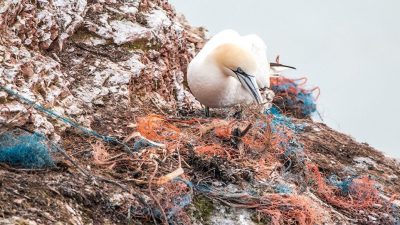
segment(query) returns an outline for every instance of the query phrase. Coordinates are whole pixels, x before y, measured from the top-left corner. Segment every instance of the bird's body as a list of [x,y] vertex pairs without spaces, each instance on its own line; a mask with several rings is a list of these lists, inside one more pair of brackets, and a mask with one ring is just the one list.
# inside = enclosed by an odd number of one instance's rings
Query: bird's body
[[198,101],[207,107],[216,108],[230,107],[239,104],[249,104],[256,101],[260,104],[263,100],[259,90],[269,88],[269,79],[268,74],[270,69],[266,54],[266,46],[262,39],[255,35],[240,36],[238,33],[232,30],[226,30],[217,34],[207,42],[203,48],[190,63],[188,67],[187,79],[189,87],[191,91]]

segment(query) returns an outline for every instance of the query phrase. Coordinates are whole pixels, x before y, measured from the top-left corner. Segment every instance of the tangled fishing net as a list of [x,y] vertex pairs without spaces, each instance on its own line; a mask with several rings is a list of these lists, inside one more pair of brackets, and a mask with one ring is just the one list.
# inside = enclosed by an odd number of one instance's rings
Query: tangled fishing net
[[[317,204],[311,197],[298,190],[304,187],[311,190],[319,199],[331,206],[344,211],[360,210],[373,213],[374,205],[382,203],[375,181],[365,176],[356,176],[344,179],[332,176],[327,179],[306,155],[307,145],[299,139],[309,120],[300,120],[292,117],[302,118],[309,117],[316,109],[316,98],[313,93],[316,89],[307,90],[303,88],[305,79],[295,80],[280,77],[272,79],[272,88],[275,92],[274,106],[264,113],[253,113],[243,119],[228,118],[224,119],[208,118],[176,118],[151,114],[136,118],[132,133],[122,143],[131,146],[137,155],[128,155],[124,153],[117,153],[105,136],[89,132],[100,140],[90,144],[93,150],[89,153],[91,168],[122,180],[126,183],[131,182],[141,187],[147,185],[148,205],[143,204],[133,207],[132,213],[137,217],[174,224],[191,224],[191,219],[186,210],[195,200],[194,195],[198,194],[231,207],[246,209],[252,209],[262,222],[273,224],[302,224],[306,225],[320,224],[323,219],[322,206]],[[0,134],[0,162],[17,167],[38,169],[55,166],[52,154],[57,148],[43,136],[22,131],[13,131]],[[399,211],[396,205],[391,208],[393,221],[397,221]],[[229,190],[226,186],[235,185],[236,191]],[[256,185],[261,185],[264,189],[257,189]],[[91,131],[82,127],[82,131]]]
[[307,175],[312,185],[315,189],[317,194],[331,204],[331,205],[348,210],[361,209],[371,208],[375,204],[379,203],[380,199],[378,191],[375,186],[375,182],[367,177],[356,178],[356,179],[346,181],[343,183],[336,183],[336,186],[329,185],[322,176],[317,166],[313,164],[307,164],[307,168],[308,172]]
[[159,115],[152,114],[142,118],[139,118],[137,125],[137,130],[145,137],[151,140],[159,141],[163,141],[167,139],[171,140],[175,139],[179,137],[180,130],[175,126],[170,123],[168,123],[164,117]]
[[[275,77],[271,77],[271,89],[274,91],[275,95],[273,102],[276,106],[283,110],[287,114],[293,116],[297,118],[303,118],[310,117],[317,109],[316,105],[316,101],[319,96],[319,88],[317,87],[310,89],[305,89],[304,87],[307,81],[306,78],[295,79],[291,79],[280,76]],[[318,92],[315,98],[313,93],[316,91]]]
[[303,225],[312,224],[317,224],[321,219],[321,213],[313,203],[311,200],[303,196],[287,194],[283,195],[279,194],[267,194],[260,196],[246,192],[235,192],[213,188],[207,185],[199,185],[194,187],[195,189],[205,195],[222,201],[226,204],[236,208],[253,209],[257,211],[262,216],[269,218],[269,223],[275,225],[284,224],[299,224]]
[[30,133],[22,130],[18,130],[8,131],[0,135],[0,163],[5,163],[9,165],[22,168],[33,169],[40,169],[44,168],[53,167],[55,164],[51,154],[56,151],[53,145],[47,138],[40,134],[36,133]]

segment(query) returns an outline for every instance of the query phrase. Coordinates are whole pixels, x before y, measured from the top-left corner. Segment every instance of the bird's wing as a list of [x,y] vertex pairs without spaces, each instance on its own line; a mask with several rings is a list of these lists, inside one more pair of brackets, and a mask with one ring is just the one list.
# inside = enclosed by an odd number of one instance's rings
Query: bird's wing
[[266,51],[267,51],[267,47],[265,43],[259,36],[254,34],[250,34],[242,37],[242,42],[247,49],[253,54],[256,60],[257,66],[257,70],[256,74],[252,74],[256,77],[259,88],[263,88],[268,87],[269,89],[270,83],[269,76],[270,66],[268,62]]

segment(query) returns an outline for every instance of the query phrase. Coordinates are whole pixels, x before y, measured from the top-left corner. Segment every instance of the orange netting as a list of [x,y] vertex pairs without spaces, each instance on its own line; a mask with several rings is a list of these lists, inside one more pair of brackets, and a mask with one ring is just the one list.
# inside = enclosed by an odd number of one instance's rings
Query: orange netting
[[179,137],[180,131],[177,127],[167,122],[165,118],[163,116],[152,114],[149,115],[138,119],[137,127],[137,131],[139,131],[142,135],[148,139],[155,141],[162,141],[168,139],[175,139]]
[[[313,99],[317,100],[319,98],[320,94],[320,88],[316,87],[309,89],[301,88],[307,83],[308,79],[305,77],[303,77],[295,79],[290,79],[285,77],[279,76],[275,77],[270,77],[270,82],[271,86],[279,86],[288,85],[286,90],[287,94],[292,94],[297,95],[301,92],[306,93],[311,93],[315,91],[317,91],[316,97]],[[296,84],[296,86],[292,86],[291,84]]]
[[340,196],[337,189],[327,184],[319,171],[318,167],[314,164],[307,164],[308,174],[309,178],[314,181],[314,185],[316,189],[317,194],[324,199],[330,204],[340,208],[350,210],[355,209],[359,209],[368,208],[379,202],[379,197],[377,189],[375,187],[375,182],[367,177],[360,178],[354,179],[352,184],[350,186],[349,196]]
[[215,128],[214,131],[215,135],[219,138],[225,140],[229,140],[231,136],[232,132],[232,127],[230,123],[229,125],[225,126],[220,126]]
[[[299,118],[303,118],[308,117],[317,110],[316,106],[316,102],[320,94],[320,88],[316,87],[309,89],[304,88],[308,78],[290,79],[280,76],[275,77],[271,77],[271,90],[274,90],[275,96],[273,100],[273,104],[278,107],[282,110],[289,113],[293,116]],[[318,92],[315,94],[313,93]]]
[[[260,213],[259,216],[265,216],[271,220],[270,223],[275,225],[284,224],[289,224],[310,225],[319,224],[322,218],[322,213],[311,199],[304,196],[296,195],[267,194],[263,196],[259,197],[247,194],[248,193],[237,193],[233,194],[229,192],[224,192],[207,189],[205,193],[207,196],[214,197],[233,207],[238,208],[253,209]],[[260,217],[258,221],[262,221]]]
[[265,197],[267,201],[270,201],[270,205],[261,207],[256,210],[266,214],[271,217],[271,223],[275,225],[284,224],[282,223],[289,224],[310,225],[317,224],[321,219],[321,213],[313,206],[313,202],[309,199],[305,197],[297,195],[288,195],[272,194]]
[[271,143],[271,133],[258,130],[259,131],[256,130],[252,132],[249,132],[249,134],[243,137],[242,140],[244,144],[252,149],[259,150],[265,149],[269,148],[269,147]]
[[275,125],[272,131],[271,124],[273,119],[273,115],[267,115],[265,119],[261,122],[267,127],[264,129],[260,128],[258,129],[254,129],[247,135],[242,139],[245,144],[246,145],[253,149],[259,150],[264,149],[268,149],[268,151],[276,156],[283,154],[287,149],[287,143],[292,139],[294,134],[292,130],[285,126],[281,125]]
[[228,151],[224,149],[225,148],[217,144],[209,144],[211,145],[200,146],[194,149],[197,154],[204,155],[209,157],[218,156],[226,156],[230,159],[230,155]]

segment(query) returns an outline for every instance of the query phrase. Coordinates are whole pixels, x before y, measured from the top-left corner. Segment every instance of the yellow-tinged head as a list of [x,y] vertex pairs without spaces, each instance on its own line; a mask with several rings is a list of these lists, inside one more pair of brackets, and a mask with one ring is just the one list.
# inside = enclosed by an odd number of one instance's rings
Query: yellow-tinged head
[[217,65],[225,75],[235,77],[242,85],[251,94],[258,104],[262,104],[262,97],[258,87],[256,78],[253,73],[257,70],[257,62],[251,52],[234,44],[228,43],[217,47],[212,53],[212,57],[215,61]]
[[[230,71],[238,70],[236,69],[240,68],[245,72],[250,74],[257,69],[257,65],[253,55],[247,50],[235,44],[231,43],[227,43],[219,46],[212,51],[212,57],[224,72],[227,75],[232,75]],[[230,72],[227,74],[228,69]]]

